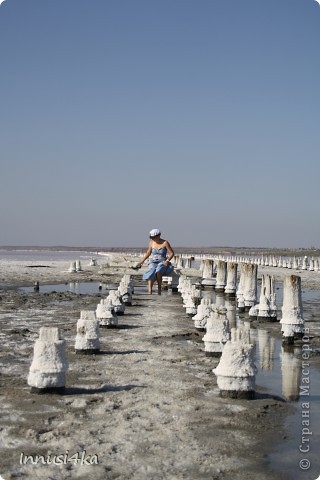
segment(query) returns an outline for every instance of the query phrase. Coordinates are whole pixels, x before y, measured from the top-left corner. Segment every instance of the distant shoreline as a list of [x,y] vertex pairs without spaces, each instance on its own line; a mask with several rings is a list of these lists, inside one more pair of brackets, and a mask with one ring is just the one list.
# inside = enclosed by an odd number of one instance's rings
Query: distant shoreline
[[[176,254],[190,254],[235,255],[263,255],[302,256],[311,256],[315,257],[320,256],[320,250],[312,247],[308,248],[288,248],[266,247],[242,247],[222,246],[194,247],[196,246],[182,247],[175,246],[174,249]],[[13,251],[31,251],[42,252],[46,251],[53,252],[89,252],[96,253],[113,252],[140,253],[146,250],[146,246],[136,247],[117,247],[113,246],[107,247],[85,246],[81,247],[65,246],[0,246],[0,251],[4,251],[8,252]]]

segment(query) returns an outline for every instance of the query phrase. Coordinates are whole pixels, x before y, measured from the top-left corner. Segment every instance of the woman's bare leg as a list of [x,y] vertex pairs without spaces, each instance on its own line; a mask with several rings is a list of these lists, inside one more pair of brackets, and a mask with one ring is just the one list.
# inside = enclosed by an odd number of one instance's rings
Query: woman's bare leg
[[151,294],[152,294],[152,291],[153,285],[155,281],[156,280],[148,280],[148,293]]
[[158,272],[157,272],[156,276],[158,287],[158,295],[161,295],[162,279],[162,274]]

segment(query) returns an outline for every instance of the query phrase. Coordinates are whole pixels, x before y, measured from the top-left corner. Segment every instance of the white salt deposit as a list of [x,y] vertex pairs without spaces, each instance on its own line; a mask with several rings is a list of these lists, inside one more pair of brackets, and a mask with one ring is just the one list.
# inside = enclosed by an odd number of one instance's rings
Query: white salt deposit
[[254,346],[251,344],[247,344],[240,341],[228,341],[225,345],[218,366],[213,371],[217,377],[217,381],[220,391],[239,392],[253,392],[255,388],[255,377],[257,369],[254,363]]
[[226,262],[222,260],[218,260],[216,265],[217,269],[216,280],[215,290],[218,291],[224,291],[226,285],[227,271],[227,264]]
[[228,320],[226,316],[227,309],[224,307],[217,308],[213,305],[211,315],[208,317],[206,329],[206,333],[203,338],[205,345],[205,352],[208,354],[214,355],[216,356],[221,355],[225,344],[230,338],[230,333],[229,324]]
[[100,348],[99,320],[96,317],[94,311],[81,311],[80,319],[77,322],[77,331],[75,343],[75,348],[76,352],[98,352]]
[[66,380],[66,373],[68,368],[68,364],[66,354],[66,344],[65,340],[61,339],[59,329],[55,327],[41,327],[40,332],[39,339],[35,342],[33,360],[30,369],[28,379],[28,385],[39,389],[54,388],[60,388],[65,386]]
[[282,317],[280,321],[281,325],[281,330],[284,338],[293,338],[295,334],[299,334],[303,333],[304,323],[301,289],[301,277],[294,275],[284,277],[283,288],[283,294]]

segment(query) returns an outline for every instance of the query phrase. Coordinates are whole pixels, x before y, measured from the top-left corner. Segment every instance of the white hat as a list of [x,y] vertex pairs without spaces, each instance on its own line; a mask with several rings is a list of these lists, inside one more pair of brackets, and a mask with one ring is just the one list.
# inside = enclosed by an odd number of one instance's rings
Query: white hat
[[159,229],[152,229],[150,232],[150,237],[154,237],[160,235],[161,235],[161,233]]

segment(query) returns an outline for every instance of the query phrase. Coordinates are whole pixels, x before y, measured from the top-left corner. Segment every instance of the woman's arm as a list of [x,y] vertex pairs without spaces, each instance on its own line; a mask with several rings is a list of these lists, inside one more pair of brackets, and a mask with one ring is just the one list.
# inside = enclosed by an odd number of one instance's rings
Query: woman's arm
[[147,258],[151,255],[152,251],[152,243],[150,240],[149,245],[147,251],[143,258],[139,263],[141,266]]
[[169,254],[168,258],[167,258],[165,263],[169,263],[170,261],[174,256],[174,252],[169,242],[167,241],[166,240],[165,245],[167,249]]

